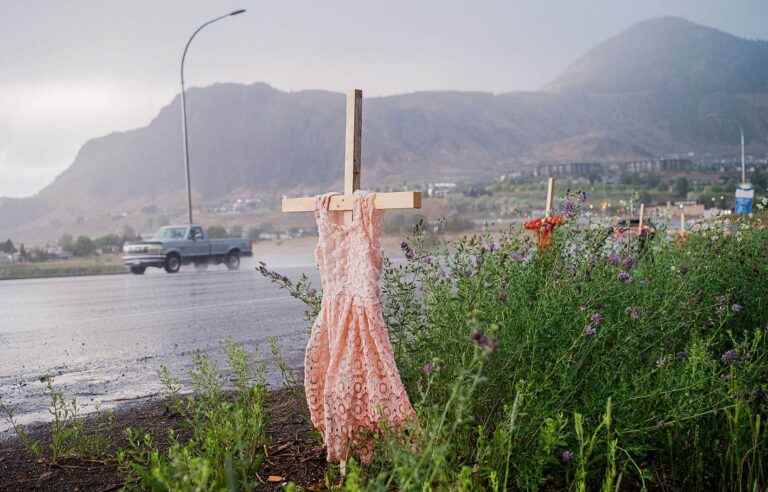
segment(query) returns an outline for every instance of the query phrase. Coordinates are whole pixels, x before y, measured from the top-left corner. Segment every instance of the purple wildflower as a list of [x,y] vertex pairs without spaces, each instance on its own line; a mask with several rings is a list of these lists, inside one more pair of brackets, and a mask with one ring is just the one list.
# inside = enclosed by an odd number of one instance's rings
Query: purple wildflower
[[434,370],[434,365],[430,362],[424,365],[420,370],[421,374],[427,375],[431,374]]
[[287,277],[276,272],[268,269],[266,265],[262,260],[256,268],[256,270],[261,274],[270,279],[273,283],[283,284],[284,287],[290,287],[292,284],[291,280]]
[[614,266],[618,266],[621,262],[621,256],[613,251],[608,257],[608,262]]
[[635,320],[639,319],[640,315],[640,312],[638,308],[633,306],[631,306],[626,308],[625,312],[631,319]]
[[632,282],[632,278],[630,274],[629,273],[625,271],[621,271],[618,275],[618,280],[624,283],[630,283]]
[[478,330],[474,330],[471,335],[471,339],[474,343],[480,347],[492,352],[496,349],[496,342],[490,339],[484,334]]
[[561,213],[569,218],[573,218],[576,214],[576,205],[571,200],[567,198],[561,205]]
[[584,335],[588,337],[593,337],[596,335],[596,331],[595,327],[591,324],[590,324],[585,327],[584,331]]
[[568,463],[572,461],[574,457],[574,453],[570,450],[566,450],[561,453],[561,459],[564,463]]
[[633,257],[628,257],[624,259],[623,264],[624,268],[627,270],[631,270],[636,265],[636,261]]
[[591,322],[596,325],[598,326],[602,324],[603,323],[605,319],[603,315],[602,314],[598,312],[599,313],[594,313],[591,317]]
[[743,306],[737,303],[733,303],[735,304],[732,304],[731,309],[734,313],[738,313],[742,311],[744,309]]
[[489,247],[489,251],[492,252],[494,252],[498,250],[498,245],[497,247],[496,243],[491,243]]
[[738,353],[736,350],[732,349],[727,351],[722,354],[721,359],[725,364],[730,364],[738,361],[739,357]]
[[403,241],[400,246],[407,260],[412,260],[416,257],[412,249],[408,244],[407,242]]

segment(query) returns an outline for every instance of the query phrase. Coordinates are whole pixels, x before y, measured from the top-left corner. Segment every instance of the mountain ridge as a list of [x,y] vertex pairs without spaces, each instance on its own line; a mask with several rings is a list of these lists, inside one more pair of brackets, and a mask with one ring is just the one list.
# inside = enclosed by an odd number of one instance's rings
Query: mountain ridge
[[748,40],[714,28],[700,25],[679,17],[660,17],[639,22],[594,47],[568,67],[559,77],[546,86],[544,90],[578,90],[594,92],[618,92],[678,90],[748,92],[768,90],[768,42],[760,40]]
[[[363,133],[364,183],[395,186],[404,182],[480,179],[506,174],[524,164],[543,161],[644,159],[668,154],[705,151],[720,154],[731,153],[735,146],[734,130],[722,121],[737,120],[744,126],[750,151],[765,151],[768,142],[754,136],[768,134],[768,73],[761,75],[768,65],[768,42],[747,40],[674,17],[640,22],[588,51],[542,90],[495,93],[476,91],[423,91],[365,99]],[[239,189],[280,190],[289,193],[328,189],[341,184],[344,142],[345,95],[325,90],[280,91],[261,81],[250,84],[223,83],[188,89],[191,171],[196,200],[213,200]],[[15,200],[0,199],[0,234],[11,234],[28,222],[60,224],[97,211],[104,212],[184,190],[178,94],[146,126],[91,139],[82,146],[72,164],[34,197]],[[752,63],[757,76],[731,91],[721,88]],[[737,60],[708,80],[700,80],[702,73],[712,72],[724,58]],[[694,59],[679,50],[712,53]],[[721,122],[707,116],[713,113],[721,115]],[[643,68],[656,62],[658,70]]]

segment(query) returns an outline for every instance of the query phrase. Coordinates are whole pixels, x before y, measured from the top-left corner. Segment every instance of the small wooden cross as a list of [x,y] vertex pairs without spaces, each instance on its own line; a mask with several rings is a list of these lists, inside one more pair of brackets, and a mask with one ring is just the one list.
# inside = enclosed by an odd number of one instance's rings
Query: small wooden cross
[[681,236],[684,236],[686,232],[686,221],[684,211],[681,210],[680,217],[680,231],[679,231]]
[[[361,147],[362,125],[362,90],[356,89],[349,92],[347,96],[344,195],[332,196],[330,203],[330,211],[345,211],[345,215],[350,216],[353,208],[353,192],[360,189],[361,177]],[[421,192],[405,192],[376,193],[374,203],[375,209],[421,209]],[[303,197],[299,198],[282,198],[282,212],[309,212],[315,210],[315,197]]]

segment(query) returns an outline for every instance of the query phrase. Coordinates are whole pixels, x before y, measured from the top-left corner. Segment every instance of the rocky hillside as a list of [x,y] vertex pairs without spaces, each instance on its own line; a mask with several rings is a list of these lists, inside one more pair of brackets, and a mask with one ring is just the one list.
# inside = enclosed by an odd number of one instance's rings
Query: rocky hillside
[[[680,19],[662,18],[640,23],[594,48],[542,91],[499,94],[458,92],[423,92],[364,100],[363,185],[479,178],[506,173],[525,162],[583,160],[623,160],[692,151],[726,155],[734,153],[735,128],[726,121],[737,120],[744,126],[750,151],[764,153],[768,146],[768,43],[743,39]],[[260,82],[252,85],[222,84],[189,90],[192,177],[195,194],[202,199],[217,199],[238,189],[277,190],[287,193],[339,187],[342,173],[345,105],[344,94],[321,91],[283,92]],[[84,144],[72,165],[39,194],[29,199],[0,201],[0,236],[9,235],[28,222],[64,224],[76,217],[153,202],[159,196],[179,193],[184,187],[178,96],[146,127],[96,138]]]
[[718,30],[698,25],[680,18],[667,17],[641,22],[598,45],[573,64],[557,79],[548,86],[548,90],[577,90],[594,93],[668,92],[725,93],[742,93],[765,92],[768,88],[768,42],[743,39]]

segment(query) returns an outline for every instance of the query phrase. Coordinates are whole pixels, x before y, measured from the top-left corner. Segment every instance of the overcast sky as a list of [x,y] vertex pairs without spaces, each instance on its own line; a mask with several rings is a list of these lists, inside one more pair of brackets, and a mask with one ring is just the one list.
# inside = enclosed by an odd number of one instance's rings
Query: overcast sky
[[37,192],[71,164],[79,147],[88,139],[116,131],[143,126],[178,93],[178,59],[188,36],[202,22],[237,8],[249,9],[246,14],[226,19],[205,29],[194,41],[187,59],[187,85],[200,86],[222,81],[250,82],[263,81],[283,90],[322,89],[344,91],[357,86],[370,96],[435,89],[478,90],[496,92],[539,89],[595,44],[641,20],[666,15],[679,16],[744,37],[768,39],[768,5],[765,0],[466,0],[394,0],[371,2],[360,0],[293,1],[215,0],[34,0],[0,0],[0,196],[24,196]]

